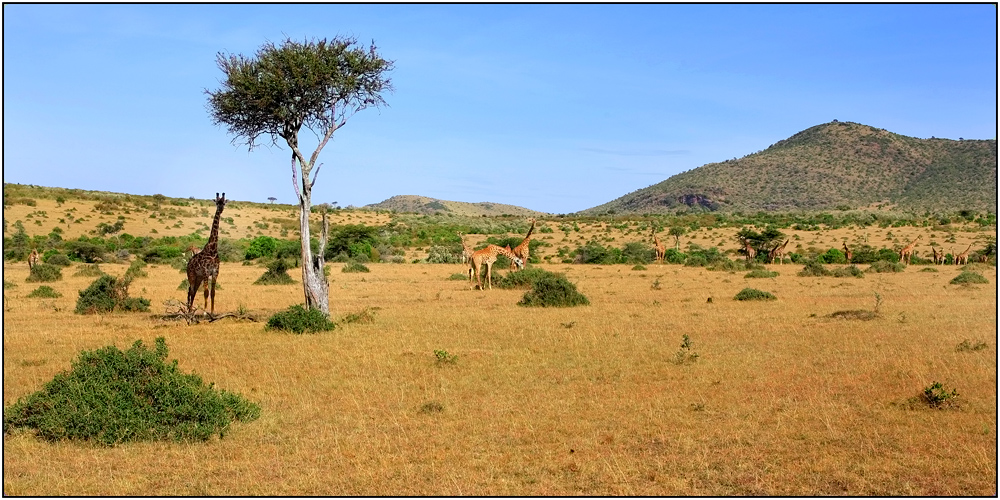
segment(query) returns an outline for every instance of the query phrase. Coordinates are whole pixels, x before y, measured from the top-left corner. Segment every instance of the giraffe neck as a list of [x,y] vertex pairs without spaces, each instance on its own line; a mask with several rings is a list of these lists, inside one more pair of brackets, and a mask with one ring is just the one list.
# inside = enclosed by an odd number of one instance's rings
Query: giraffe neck
[[217,253],[218,233],[223,206],[218,206],[216,212],[208,241],[200,253],[204,253],[207,255],[216,255]]

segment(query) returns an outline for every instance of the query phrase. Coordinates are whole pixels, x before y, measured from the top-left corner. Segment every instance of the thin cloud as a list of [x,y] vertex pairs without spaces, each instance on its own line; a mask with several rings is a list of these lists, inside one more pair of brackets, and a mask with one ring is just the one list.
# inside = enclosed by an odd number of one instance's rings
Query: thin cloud
[[629,151],[621,150],[611,150],[596,148],[580,148],[581,150],[594,153],[621,156],[669,156],[690,154],[690,150],[633,150]]

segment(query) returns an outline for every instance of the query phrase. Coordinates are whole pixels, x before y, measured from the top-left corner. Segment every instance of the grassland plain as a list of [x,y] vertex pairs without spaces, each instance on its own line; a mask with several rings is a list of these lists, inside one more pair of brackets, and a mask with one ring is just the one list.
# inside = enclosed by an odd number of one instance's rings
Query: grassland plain
[[[76,294],[94,279],[64,272],[65,279],[48,284],[64,296],[53,299],[28,298],[27,264],[17,262],[4,265],[4,277],[19,287],[4,292],[4,406],[40,388],[83,350],[164,337],[180,368],[261,404],[262,417],[206,444],[138,443],[109,449],[71,442],[45,443],[20,430],[4,436],[4,495],[997,495],[996,268],[984,270],[990,285],[960,286],[947,284],[959,272],[956,266],[938,266],[938,273],[923,273],[914,265],[900,273],[866,274],[864,278],[797,277],[798,265],[768,265],[782,274],[770,279],[745,279],[742,274],[656,263],[636,272],[629,266],[544,264],[539,267],[568,275],[592,305],[561,310],[517,307],[522,290],[475,291],[448,276],[465,268],[458,264],[369,264],[371,273],[344,274],[332,263],[330,294],[333,318],[375,307],[375,322],[342,324],[334,332],[301,336],[263,330],[263,323],[225,321],[191,326],[158,320],[147,314],[73,315]],[[270,313],[303,301],[300,285],[252,286],[264,269],[223,262],[216,310]],[[152,265],[129,288],[133,296],[149,297],[157,314],[167,299],[185,299],[176,286],[185,276],[168,265]],[[910,402],[935,380],[959,393],[959,407],[941,410]],[[875,308],[875,292],[882,298],[879,317],[868,322],[828,318],[835,311]],[[777,302],[738,302],[732,297],[748,285],[776,294]],[[674,363],[684,335],[689,335],[695,362]],[[968,339],[988,344],[982,351],[957,351],[956,346]],[[891,228],[900,238],[926,234],[931,228]],[[436,349],[458,356],[454,363],[437,363]],[[101,264],[106,272],[123,275],[127,264]]]

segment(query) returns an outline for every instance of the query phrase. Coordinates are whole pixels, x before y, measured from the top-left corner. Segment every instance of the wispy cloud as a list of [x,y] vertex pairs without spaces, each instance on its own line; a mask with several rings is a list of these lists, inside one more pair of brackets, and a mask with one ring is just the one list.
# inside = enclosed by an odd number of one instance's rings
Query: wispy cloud
[[610,150],[598,148],[579,148],[583,151],[601,154],[620,156],[669,156],[690,154],[690,150]]

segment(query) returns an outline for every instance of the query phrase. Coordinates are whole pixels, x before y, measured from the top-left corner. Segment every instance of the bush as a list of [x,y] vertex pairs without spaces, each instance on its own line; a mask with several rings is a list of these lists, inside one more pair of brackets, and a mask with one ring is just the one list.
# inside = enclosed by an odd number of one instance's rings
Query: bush
[[964,271],[949,282],[952,284],[988,284],[989,280],[979,273],[968,271]]
[[105,274],[99,267],[98,264],[82,264],[77,269],[77,270],[72,276],[95,277]]
[[307,310],[301,305],[293,305],[288,310],[277,313],[270,317],[265,329],[270,330],[283,330],[298,334],[307,332],[314,333],[333,330],[336,325],[325,315],[317,309],[311,309]]
[[288,263],[285,259],[275,259],[267,264],[267,270],[252,284],[259,285],[283,285],[296,283],[287,272],[289,268]]
[[873,263],[866,271],[867,272],[883,273],[890,272],[902,272],[905,268],[905,264],[898,262],[892,262],[885,260],[880,260]]
[[525,293],[518,305],[537,307],[568,307],[580,305],[589,305],[589,300],[582,294],[577,291],[575,284],[571,283],[561,274],[552,274],[540,278],[533,283],[531,290]]
[[53,282],[63,279],[60,267],[55,265],[44,263],[39,263],[32,267],[25,281],[28,282]]
[[143,260],[148,263],[163,263],[183,256],[183,252],[177,247],[163,245],[159,245],[151,248],[145,251],[142,257]]
[[357,262],[349,262],[342,267],[342,272],[347,273],[370,272],[370,269],[361,263]]
[[464,280],[468,278],[468,275],[465,273],[453,273],[446,279],[451,280]]
[[104,247],[85,241],[66,241],[63,248],[70,259],[83,262],[91,263],[103,261],[104,255],[106,250]]
[[126,276],[139,277],[147,277],[148,273],[143,269],[146,265],[145,261],[139,260],[131,262],[130,266],[126,272]]
[[68,256],[61,254],[56,253],[51,255],[44,259],[44,262],[48,264],[64,267],[67,267],[71,265],[71,261]]
[[127,312],[145,312],[149,311],[150,300],[143,298],[132,298],[128,296],[128,287],[131,281],[131,277],[127,276],[121,279],[105,274],[93,282],[87,289],[80,291],[75,310],[76,314],[90,314],[110,312],[117,310]]
[[223,436],[233,420],[248,422],[259,418],[260,407],[236,394],[205,385],[198,375],[181,373],[176,362],[166,363],[167,349],[164,337],[158,337],[155,350],[148,350],[141,341],[136,341],[130,349],[124,352],[113,346],[91,351],[82,351],[72,365],[72,370],[59,373],[39,391],[19,400],[4,411],[3,430],[5,434],[13,428],[33,428],[38,437],[51,442],[65,439],[89,441],[111,447],[124,442],[149,440],[206,441],[216,434]]
[[817,276],[828,276],[832,275],[831,271],[825,268],[819,260],[817,260],[808,262],[805,266],[797,275],[802,277]]
[[936,381],[924,389],[923,394],[924,401],[933,408],[944,408],[954,405],[954,401],[959,395],[954,388],[950,393],[943,388],[942,384]]
[[831,273],[835,277],[852,277],[863,278],[864,274],[859,268],[854,265],[843,267],[835,270]]
[[509,272],[504,276],[498,276],[496,283],[498,288],[507,289],[529,289],[533,287],[535,283],[544,278],[558,276],[558,275],[540,268],[533,267],[527,268],[520,271]]
[[45,285],[39,287],[26,296],[32,298],[57,298],[62,297],[62,295],[50,287]]
[[647,269],[644,265],[640,264],[637,264],[631,268],[635,271],[640,271],[647,270]]
[[274,256],[278,248],[278,240],[269,236],[259,236],[251,241],[249,248],[245,251],[244,258],[247,260],[251,260],[263,257],[270,257]]
[[459,248],[444,246],[433,246],[428,249],[427,263],[460,263],[462,250]]
[[699,255],[690,255],[684,262],[684,266],[691,267],[702,267],[707,266],[708,262],[703,256]]
[[834,248],[830,248],[827,252],[821,255],[817,256],[817,261],[821,261],[828,264],[843,264],[847,263],[846,257],[843,252],[838,249]]
[[778,276],[779,274],[778,272],[770,271],[763,269],[756,269],[744,275],[744,278],[773,278]]
[[771,293],[751,288],[743,288],[734,298],[739,301],[756,300],[776,300],[776,297]]

